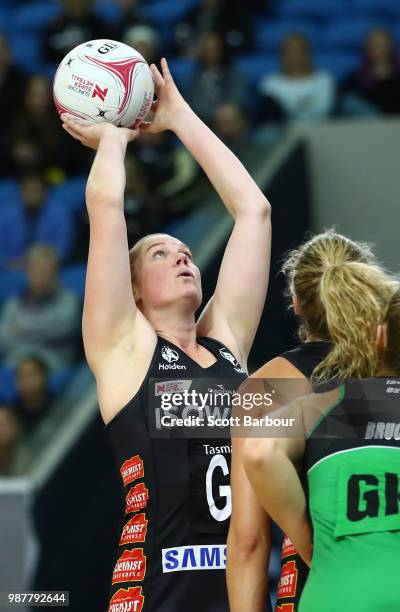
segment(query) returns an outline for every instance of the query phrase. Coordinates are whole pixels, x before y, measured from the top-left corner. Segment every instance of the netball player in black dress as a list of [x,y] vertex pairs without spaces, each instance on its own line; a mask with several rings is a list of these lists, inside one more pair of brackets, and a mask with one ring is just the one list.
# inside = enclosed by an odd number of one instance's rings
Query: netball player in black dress
[[[96,377],[101,414],[107,426],[126,493],[126,509],[113,575],[109,611],[124,610],[151,612],[225,612],[229,610],[225,582],[225,545],[231,506],[229,478],[230,441],[150,437],[149,397],[165,391],[178,391],[200,378],[231,378],[235,387],[244,379],[247,359],[264,305],[268,281],[271,230],[269,203],[240,162],[199,119],[181,97],[163,59],[162,75],[154,65],[152,69],[158,101],[152,106],[155,113],[152,123],[140,127],[153,134],[168,129],[174,132],[202,167],[234,220],[234,226],[222,262],[215,292],[196,323],[195,314],[202,301],[200,274],[186,245],[167,234],[152,235],[142,239],[129,255],[124,216],[124,159],[127,143],[138,136],[140,130],[129,130],[105,124],[85,125],[63,115],[65,129],[84,144],[98,150],[86,187],[86,196],[90,222],[90,243],[83,320],[83,335],[87,359]],[[165,386],[149,386],[152,377],[165,380]]]
[[[392,293],[392,285],[366,245],[352,241],[332,231],[328,231],[314,237],[289,255],[283,267],[288,279],[288,291],[301,324],[299,336],[304,341],[294,349],[286,352],[262,366],[245,384],[244,391],[256,393],[263,379],[293,379],[285,385],[285,394],[288,400],[311,391],[310,379],[317,381],[338,376],[342,378],[367,376],[372,374],[373,360],[373,339],[377,324],[382,318]],[[244,471],[243,460],[246,438],[233,438],[232,483],[232,514],[228,542],[227,572],[231,612],[240,612],[249,601],[252,612],[264,612],[267,596],[270,543],[270,520],[255,495]],[[278,586],[277,612],[295,612],[308,570],[289,539],[285,538],[282,553],[281,579]],[[353,332],[358,329],[360,317],[375,323],[375,327],[365,327],[367,336]],[[363,293],[371,298],[363,312],[361,307]],[[348,287],[355,283],[358,291],[350,294]]]

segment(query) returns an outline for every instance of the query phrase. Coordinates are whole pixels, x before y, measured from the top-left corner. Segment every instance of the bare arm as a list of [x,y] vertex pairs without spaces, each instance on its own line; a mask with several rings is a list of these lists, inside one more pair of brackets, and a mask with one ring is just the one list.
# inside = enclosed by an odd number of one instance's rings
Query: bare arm
[[86,355],[89,363],[94,371],[98,370],[106,353],[123,338],[133,333],[137,311],[131,288],[127,235],[124,214],[124,199],[125,177],[124,160],[127,143],[137,137],[138,131],[117,128],[109,124],[84,125],[63,117],[65,129],[73,136],[88,146],[98,150],[88,180],[86,190],[86,200],[90,223],[90,241],[83,318],[83,335]]
[[[244,455],[247,441],[262,447],[264,439],[232,438],[232,474],[231,478],[232,494],[232,513],[229,532],[227,558],[228,556],[227,572],[229,599],[232,612],[246,609],[246,601],[252,601],[251,610],[255,612],[264,612],[268,586],[268,568],[271,548],[270,519],[253,489],[244,468]],[[309,385],[300,372],[285,359],[278,357],[265,364],[248,379],[240,388],[241,393],[263,393],[262,383],[263,379],[298,378],[300,385],[304,380],[304,394],[309,390]],[[251,416],[261,416],[253,411]],[[269,481],[264,481],[264,487],[268,486]]]
[[175,132],[185,146],[204,170],[235,222],[234,228],[224,255],[214,296],[207,306],[198,323],[199,334],[215,337],[231,347],[244,364],[245,363],[259,323],[265,299],[268,280],[271,235],[270,214],[270,207],[266,198],[238,159],[196,115],[185,102],[177,90],[168,69],[167,62],[162,60],[162,76],[154,65],[152,70],[160,102],[155,121],[144,128],[154,132],[164,129],[162,107],[163,99],[169,96],[176,100],[176,111],[167,128]]
[[[304,436],[288,438],[278,437],[263,440],[248,440],[244,449],[243,462],[246,473],[257,496],[265,510],[291,540],[299,553],[307,564],[311,564],[312,547],[311,529],[309,523],[307,513],[306,497],[295,466],[303,457],[305,445],[305,440]],[[274,418],[295,418],[298,429],[303,430],[301,408],[298,401],[287,407],[273,412]]]
[[246,438],[232,438],[232,445],[231,484],[232,490],[232,512],[227,543],[227,580],[230,608],[231,612],[240,612],[245,609],[254,612],[264,612],[268,593],[268,571],[271,543],[271,531],[270,518],[265,512],[254,492],[245,472],[242,459],[244,449],[246,442]]

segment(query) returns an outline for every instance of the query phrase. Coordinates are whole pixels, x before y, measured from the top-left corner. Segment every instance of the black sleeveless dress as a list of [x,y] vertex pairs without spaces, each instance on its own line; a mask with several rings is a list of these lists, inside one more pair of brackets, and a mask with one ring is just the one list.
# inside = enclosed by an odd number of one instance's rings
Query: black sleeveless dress
[[[112,580],[109,611],[129,610],[135,612],[229,612],[225,573],[226,541],[231,511],[230,470],[231,447],[228,426],[223,437],[191,434],[197,429],[180,430],[176,427],[168,433],[168,425],[160,430],[161,419],[168,424],[175,415],[173,408],[162,408],[160,399],[198,389],[233,392],[247,376],[230,351],[218,341],[208,338],[199,338],[198,342],[215,355],[217,361],[208,368],[202,368],[178,347],[159,337],[156,348],[146,377],[135,397],[106,425],[125,490],[126,506]],[[187,418],[191,409],[190,405],[183,407]],[[222,416],[226,417],[231,408],[224,408]]]
[[[281,573],[277,591],[277,599],[275,612],[296,612],[297,610],[299,601],[309,570],[306,564],[301,559],[289,538],[285,536],[282,548],[281,559]],[[326,357],[331,347],[330,342],[320,341],[312,341],[303,343],[291,350],[283,353],[279,356],[287,360],[303,374],[306,378],[310,379],[313,371],[318,364]]]

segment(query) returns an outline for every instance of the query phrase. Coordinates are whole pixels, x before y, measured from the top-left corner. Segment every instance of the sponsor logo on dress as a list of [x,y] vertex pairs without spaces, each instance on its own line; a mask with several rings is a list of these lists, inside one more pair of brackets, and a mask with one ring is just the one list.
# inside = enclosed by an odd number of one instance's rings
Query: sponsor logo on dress
[[296,561],[290,561],[283,564],[279,583],[278,586],[277,599],[288,597],[295,597],[296,593],[297,585],[298,571],[296,565]]
[[223,348],[222,347],[219,351],[220,355],[227,360],[233,365],[234,369],[236,372],[245,374],[245,372],[240,365],[236,359],[230,352]]
[[137,479],[144,477],[144,468],[143,461],[139,455],[136,455],[123,463],[120,469],[123,481],[124,486],[126,486],[130,483]]
[[141,612],[144,604],[144,597],[142,594],[142,587],[131,587],[127,589],[119,589],[112,598],[107,612]]
[[186,366],[174,363],[179,360],[179,356],[178,352],[164,345],[161,350],[161,355],[164,360],[167,361],[168,365],[163,363],[159,363],[159,370],[186,370]]
[[138,543],[138,542],[142,543],[146,541],[147,527],[148,522],[143,512],[134,516],[124,525],[119,544],[122,546],[127,544]]
[[122,554],[115,566],[113,573],[112,584],[123,582],[138,581],[142,581],[144,578],[146,570],[146,558],[143,553],[143,548],[137,548],[139,549],[125,550]]
[[169,363],[172,363],[179,360],[179,356],[178,352],[174,350],[169,347],[163,346],[162,349],[161,354],[164,360],[165,360]]
[[162,559],[163,573],[167,573],[179,571],[206,570],[226,570],[226,545],[210,545],[203,545],[183,546],[174,548],[162,549]]
[[283,559],[287,557],[292,555],[297,554],[297,552],[293,544],[288,536],[285,536],[282,547],[281,558]]
[[159,382],[155,382],[155,397],[165,394],[163,393],[180,393],[190,389],[191,383],[192,385],[192,380],[175,380]]
[[132,512],[136,512],[143,509],[147,506],[148,498],[149,498],[148,491],[144,483],[139,483],[131,489],[128,493],[126,497],[126,508],[125,513],[127,514]]

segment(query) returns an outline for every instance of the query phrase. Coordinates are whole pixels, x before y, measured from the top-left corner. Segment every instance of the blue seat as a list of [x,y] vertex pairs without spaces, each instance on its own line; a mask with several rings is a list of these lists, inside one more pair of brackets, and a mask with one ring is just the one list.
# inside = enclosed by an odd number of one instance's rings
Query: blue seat
[[167,24],[171,25],[177,22],[185,16],[190,9],[199,3],[195,0],[180,0],[177,2],[171,2],[171,0],[158,0],[150,4],[149,3],[143,4],[143,13],[157,24]]
[[353,10],[357,11],[358,13],[363,15],[367,14],[372,15],[383,18],[394,16],[400,16],[400,2],[397,0],[353,0]]
[[37,32],[43,30],[55,17],[61,13],[61,6],[56,2],[49,0],[45,2],[31,2],[23,5],[23,6],[16,8],[14,16],[14,25],[17,29],[30,32],[34,31]]
[[285,0],[276,3],[276,13],[282,18],[287,18],[291,19],[295,18],[302,19],[331,19],[337,16],[342,15],[344,11],[348,10],[348,1],[347,4],[342,0]]
[[84,295],[85,284],[86,276],[86,265],[82,264],[76,264],[63,268],[60,273],[60,281],[62,286],[72,291],[82,300]]
[[392,31],[393,35],[398,45],[400,45],[400,24],[393,28]]
[[117,23],[120,18],[121,13],[117,3],[112,1],[102,0],[96,2],[94,8],[95,13],[105,21],[108,23],[114,24]]
[[11,13],[10,9],[7,9],[1,6],[0,11],[0,31],[6,33],[9,31],[12,26],[12,20]]
[[24,273],[20,271],[16,271],[0,270],[0,304],[1,304],[10,297],[17,295],[25,289],[26,285],[26,278]]
[[321,44],[328,48],[345,50],[361,50],[364,44],[367,35],[370,30],[377,25],[376,20],[365,17],[361,17],[357,18],[353,17],[352,19],[339,19],[330,23],[322,33],[321,40]]
[[0,208],[4,206],[14,206],[19,200],[19,190],[17,181],[13,179],[5,179],[0,181]]
[[181,87],[195,70],[197,66],[197,62],[195,60],[182,58],[171,58],[168,62],[169,67],[172,75],[178,86]]
[[305,35],[310,41],[313,46],[319,44],[319,29],[314,25],[306,21],[295,20],[275,21],[259,20],[256,27],[256,35],[257,45],[260,50],[277,51],[286,35],[293,33],[299,33]]
[[51,202],[55,202],[61,206],[66,206],[74,211],[78,211],[85,207],[85,189],[87,180],[87,176],[83,176],[81,177],[76,177],[68,180],[52,189],[51,196]]
[[22,69],[28,72],[37,72],[40,64],[40,40],[36,34],[29,33],[14,32],[10,34],[9,39],[15,61]]
[[51,374],[49,381],[49,387],[51,391],[55,394],[60,394],[67,385],[74,377],[77,373],[81,366],[75,366],[60,370]]
[[327,70],[333,74],[339,81],[342,80],[349,75],[352,71],[356,69],[360,62],[360,56],[358,53],[328,52],[316,52],[314,58],[315,66],[322,70]]
[[14,377],[14,373],[13,369],[0,366],[0,402],[3,403],[12,405],[15,401],[17,397],[17,391],[15,386]]
[[257,54],[255,55],[244,55],[240,56],[236,59],[236,63],[244,73],[252,87],[256,87],[262,78],[266,75],[279,70],[279,60],[277,56],[268,56],[261,54]]

